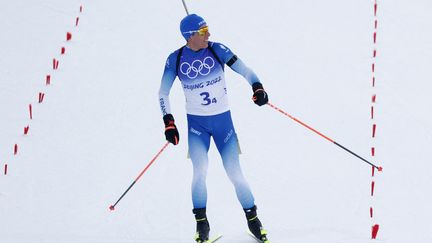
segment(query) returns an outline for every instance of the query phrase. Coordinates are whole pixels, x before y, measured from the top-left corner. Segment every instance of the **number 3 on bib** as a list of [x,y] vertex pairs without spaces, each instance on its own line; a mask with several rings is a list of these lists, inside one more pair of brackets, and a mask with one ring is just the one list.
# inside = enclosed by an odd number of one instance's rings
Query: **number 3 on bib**
[[202,96],[204,103],[200,103],[203,105],[209,105],[213,103],[217,103],[217,102],[216,98],[212,98],[211,100],[210,95],[208,92],[203,92],[199,94],[201,95],[199,96]]

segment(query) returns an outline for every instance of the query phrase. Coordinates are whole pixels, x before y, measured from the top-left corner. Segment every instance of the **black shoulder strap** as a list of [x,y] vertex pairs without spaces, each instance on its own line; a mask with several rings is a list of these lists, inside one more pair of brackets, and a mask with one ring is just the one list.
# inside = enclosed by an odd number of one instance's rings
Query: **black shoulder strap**
[[178,53],[176,61],[176,74],[178,77],[178,72],[180,61],[180,57],[181,59],[182,52],[185,46],[182,46],[178,51]]
[[214,43],[209,43],[208,48],[219,63],[224,71],[224,64],[220,59],[214,50],[213,51],[212,44]]

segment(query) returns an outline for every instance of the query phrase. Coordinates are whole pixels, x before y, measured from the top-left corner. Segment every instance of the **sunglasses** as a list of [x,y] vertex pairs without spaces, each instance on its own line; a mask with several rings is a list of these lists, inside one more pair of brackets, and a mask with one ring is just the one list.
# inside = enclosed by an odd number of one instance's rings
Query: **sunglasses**
[[206,27],[200,28],[200,29],[196,31],[200,36],[204,36],[207,32],[208,34],[209,29],[207,25]]
[[204,36],[207,32],[208,34],[209,29],[207,25],[206,27],[203,27],[197,30],[193,31],[184,32],[184,33],[188,33],[192,34],[197,33],[201,36]]

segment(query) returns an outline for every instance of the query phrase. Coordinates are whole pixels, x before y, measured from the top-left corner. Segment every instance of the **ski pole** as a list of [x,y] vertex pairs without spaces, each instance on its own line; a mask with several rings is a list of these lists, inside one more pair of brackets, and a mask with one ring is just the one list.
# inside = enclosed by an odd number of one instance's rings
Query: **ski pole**
[[189,12],[185,2],[185,0],[182,0],[183,5],[187,15],[189,15]]
[[116,202],[114,205],[110,205],[109,209],[112,211],[116,208],[115,207],[119,202],[126,194],[135,184],[147,170],[160,155],[165,149],[169,144],[169,142],[166,142],[162,148],[160,150],[152,159],[146,166],[132,183],[127,189]]
[[380,165],[379,167],[360,156],[355,153],[342,145],[338,143],[332,139],[325,135],[308,125],[279,108],[272,104],[273,103],[268,102],[267,104],[271,107],[277,111],[278,111],[288,117],[302,125],[312,131],[341,148],[355,156],[363,161],[377,169],[378,171],[382,171],[382,167]]

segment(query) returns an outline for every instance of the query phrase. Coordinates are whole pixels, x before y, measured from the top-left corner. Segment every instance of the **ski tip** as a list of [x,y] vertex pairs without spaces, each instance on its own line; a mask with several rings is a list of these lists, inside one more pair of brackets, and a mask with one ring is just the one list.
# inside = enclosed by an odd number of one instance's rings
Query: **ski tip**
[[265,239],[263,240],[259,239],[256,237],[255,236],[250,230],[245,231],[254,239],[258,242],[261,243],[270,243],[270,242],[265,236]]
[[[203,242],[204,243],[213,243],[219,240],[223,235],[221,234],[218,235],[210,239],[207,239],[209,240]],[[202,242],[203,241],[198,240],[200,241],[196,241],[198,242]]]
[[209,243],[212,243],[218,241],[221,237],[222,239],[222,236],[224,235],[220,234],[210,240]]
[[110,211],[114,211],[115,209],[116,208],[112,205],[110,205],[109,208]]

